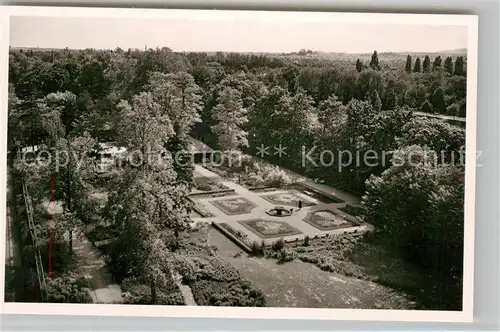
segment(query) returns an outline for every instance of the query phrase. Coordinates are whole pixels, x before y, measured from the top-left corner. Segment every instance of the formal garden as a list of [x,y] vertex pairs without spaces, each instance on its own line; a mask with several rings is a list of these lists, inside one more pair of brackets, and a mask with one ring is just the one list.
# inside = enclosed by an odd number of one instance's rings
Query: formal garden
[[[48,164],[26,169],[10,161],[13,218],[17,244],[21,249],[19,279],[26,292],[16,294],[16,301],[95,302],[96,294],[116,292],[124,295],[109,303],[191,304],[191,296],[198,305],[263,306],[269,304],[300,305],[302,296],[311,296],[306,302],[319,307],[326,305],[300,283],[333,289],[328,305],[380,308],[411,307],[404,301],[381,303],[393,292],[408,294],[419,303],[419,308],[460,310],[463,251],[464,165],[451,165],[451,155],[459,153],[465,141],[465,129],[435,118],[418,116],[415,112],[465,116],[466,60],[463,56],[426,55],[422,65],[407,54],[388,57],[376,53],[356,59],[342,59],[280,54],[260,55],[217,53],[177,52],[164,48],[145,50],[27,50],[11,49],[9,60],[8,150],[15,157],[27,147],[45,147],[49,156],[68,156],[63,165]],[[318,161],[324,150],[343,150],[355,153],[391,151],[392,159],[419,162],[398,164],[383,160],[376,167],[363,161],[343,169],[302,164],[301,146],[318,146],[309,156]],[[180,155],[182,161],[191,159],[188,147],[192,136],[221,152],[222,161],[204,162],[202,166],[176,162],[170,155]],[[110,141],[131,154],[109,173],[99,167],[99,150]],[[347,291],[358,294],[377,288],[371,300],[343,300],[343,282],[354,285]],[[160,157],[158,162],[136,163],[137,151]],[[47,200],[59,202],[62,212],[56,216],[40,203]],[[257,147],[267,146],[272,153],[276,145],[287,144],[286,154],[264,153]],[[431,165],[424,162],[435,151],[444,151],[446,158]],[[206,227],[223,236],[211,244],[206,244]],[[282,281],[284,275],[294,272],[297,266],[299,282]],[[289,289],[300,289],[293,302],[282,300]],[[222,255],[225,246],[236,245],[236,254]],[[276,284],[263,283],[259,278],[260,271]],[[52,298],[40,298],[40,289],[50,290]],[[314,266],[317,282],[306,273]],[[32,204],[22,195],[28,191]]]

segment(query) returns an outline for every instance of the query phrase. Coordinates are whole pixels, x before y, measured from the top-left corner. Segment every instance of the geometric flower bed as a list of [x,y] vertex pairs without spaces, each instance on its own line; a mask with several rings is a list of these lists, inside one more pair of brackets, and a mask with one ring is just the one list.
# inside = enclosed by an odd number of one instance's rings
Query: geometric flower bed
[[309,213],[303,221],[320,230],[330,230],[348,227],[352,227],[354,225],[343,217],[331,211],[327,210],[321,210],[319,211],[314,211]]
[[237,221],[242,225],[257,235],[262,238],[267,238],[280,237],[284,236],[302,234],[300,231],[285,222],[257,219],[252,220]]
[[261,195],[262,198],[274,204],[279,205],[285,205],[294,207],[298,207],[299,200],[303,201],[302,202],[302,206],[304,207],[317,205],[316,203],[306,200],[302,197],[293,192],[281,192],[283,193],[269,194],[265,195]]
[[256,207],[256,205],[245,198],[239,197],[240,198],[223,199],[217,200],[213,200],[209,201],[209,202],[228,215],[234,215],[250,213],[252,209]]

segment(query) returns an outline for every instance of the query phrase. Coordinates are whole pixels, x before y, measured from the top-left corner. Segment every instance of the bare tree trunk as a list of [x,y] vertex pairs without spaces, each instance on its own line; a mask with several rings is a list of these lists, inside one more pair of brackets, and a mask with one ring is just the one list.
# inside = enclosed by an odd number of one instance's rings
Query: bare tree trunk
[[151,285],[151,304],[156,304],[157,301],[156,286],[154,281],[152,281],[150,287]]

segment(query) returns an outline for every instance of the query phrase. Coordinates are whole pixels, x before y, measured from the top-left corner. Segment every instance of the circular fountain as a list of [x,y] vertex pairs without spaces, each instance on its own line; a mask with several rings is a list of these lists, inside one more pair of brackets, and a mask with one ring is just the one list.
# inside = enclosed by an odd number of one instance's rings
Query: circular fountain
[[292,213],[292,211],[283,207],[284,206],[275,206],[275,207],[265,212],[268,214],[268,215],[276,217],[286,217],[291,215]]

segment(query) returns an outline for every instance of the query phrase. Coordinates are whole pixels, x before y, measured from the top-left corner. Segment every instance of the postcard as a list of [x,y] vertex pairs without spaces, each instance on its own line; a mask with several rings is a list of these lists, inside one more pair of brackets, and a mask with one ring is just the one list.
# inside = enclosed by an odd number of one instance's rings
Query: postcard
[[0,193],[1,249],[5,258],[0,287],[3,313],[184,317],[223,317],[390,321],[472,322],[476,147],[477,15],[456,15],[154,9],[81,8],[5,6],[1,8],[2,95],[0,155],[2,189]]

